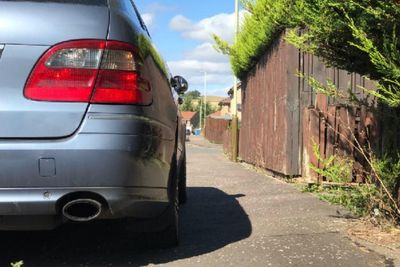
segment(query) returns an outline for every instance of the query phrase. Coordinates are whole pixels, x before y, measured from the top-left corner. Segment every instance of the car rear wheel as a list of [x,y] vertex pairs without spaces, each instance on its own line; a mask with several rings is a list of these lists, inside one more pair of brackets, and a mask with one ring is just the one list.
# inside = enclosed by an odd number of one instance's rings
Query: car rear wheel
[[[147,246],[151,248],[168,248],[177,246],[179,242],[179,189],[177,181],[178,176],[175,155],[174,158],[170,174],[172,180],[170,190],[170,204],[168,208],[162,216],[156,219],[149,224],[148,222],[144,221],[127,220],[123,225],[125,233],[131,234],[137,238],[139,233],[143,233],[144,240]],[[159,227],[158,223],[168,226],[162,230]]]
[[176,158],[174,155],[174,160],[172,164],[173,168],[171,170],[171,177],[172,181],[171,188],[171,203],[170,207],[167,212],[168,212],[167,218],[169,226],[162,232],[154,233],[156,235],[155,242],[157,247],[161,248],[176,247],[179,243],[179,199],[180,201],[179,194],[179,189],[178,176],[177,169]]
[[168,218],[169,222],[169,225],[164,231],[157,233],[157,247],[163,248],[174,247],[179,244],[179,189],[175,182],[174,186],[173,199],[169,212]]
[[172,208],[171,209],[171,222],[169,226],[163,232],[159,233],[158,238],[159,241],[157,245],[162,248],[174,247],[178,245],[179,243],[179,206],[178,201],[175,201]]

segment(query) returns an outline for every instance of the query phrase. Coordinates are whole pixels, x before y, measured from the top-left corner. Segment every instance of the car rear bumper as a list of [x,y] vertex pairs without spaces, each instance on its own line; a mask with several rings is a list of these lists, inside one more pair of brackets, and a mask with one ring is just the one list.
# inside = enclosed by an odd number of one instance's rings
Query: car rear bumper
[[105,134],[80,134],[66,140],[34,141],[20,141],[16,142],[6,141],[0,142],[0,188],[65,187],[152,187],[163,188],[167,187],[168,181],[169,163],[172,157],[173,142],[149,136]]
[[33,188],[38,187],[42,188],[63,187],[119,187],[166,188],[168,183],[170,164],[175,148],[175,139],[169,127],[146,117],[120,114],[88,113],[83,121],[81,127],[76,133],[69,137],[57,139],[0,139],[0,188]]
[[[102,202],[105,208],[98,219],[111,219],[124,218],[149,219],[159,217],[169,206],[168,192],[170,164],[174,151],[175,143],[171,136],[164,134],[166,128],[148,120],[135,116],[115,117],[103,116],[98,119],[85,120],[80,130],[72,136],[67,138],[50,140],[0,140],[0,229],[44,229],[53,228],[63,221],[61,211],[64,199],[77,194],[85,198],[94,197]],[[129,129],[118,125],[129,125]],[[108,129],[108,132],[103,131],[99,128]]]
[[79,195],[84,198],[95,196],[102,204],[102,211],[98,219],[109,219],[130,218],[140,220],[150,220],[161,216],[167,209],[169,205],[167,189],[163,188],[117,188],[119,187],[87,188],[80,187],[78,188],[32,188],[16,189],[10,188],[4,189],[0,189],[0,230],[31,230],[52,229],[66,221],[61,212],[62,208],[66,203],[66,197]]

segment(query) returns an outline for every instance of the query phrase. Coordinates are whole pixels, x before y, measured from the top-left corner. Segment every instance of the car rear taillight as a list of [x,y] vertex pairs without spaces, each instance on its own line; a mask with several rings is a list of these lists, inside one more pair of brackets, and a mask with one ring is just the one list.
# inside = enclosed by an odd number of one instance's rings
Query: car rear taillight
[[82,40],[63,43],[55,46],[48,50],[40,59],[34,68],[25,86],[24,95],[29,99],[40,101],[75,102],[85,102],[107,104],[126,104],[149,105],[152,101],[152,95],[150,83],[141,77],[140,72],[142,61],[136,48],[129,44],[116,41],[88,40]]

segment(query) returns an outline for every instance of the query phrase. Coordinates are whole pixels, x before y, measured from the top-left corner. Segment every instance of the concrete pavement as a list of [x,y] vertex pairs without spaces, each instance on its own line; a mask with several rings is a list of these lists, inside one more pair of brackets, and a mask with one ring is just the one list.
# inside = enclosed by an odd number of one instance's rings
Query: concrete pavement
[[162,250],[149,249],[143,243],[152,241],[140,235],[132,237],[119,233],[109,225],[94,225],[66,226],[52,232],[6,233],[0,234],[0,266],[6,266],[9,261],[25,260],[26,266],[151,266],[157,265],[174,266],[354,266],[394,266],[391,260],[349,240],[343,232],[347,224],[346,211],[320,201],[311,195],[298,192],[293,186],[247,169],[240,165],[227,160],[223,154],[220,146],[211,144],[198,137],[192,137],[187,147],[188,165],[188,192],[189,202],[181,208],[182,230],[181,245],[177,248]]
[[[227,244],[216,251],[187,260],[186,263],[196,264],[201,262],[206,266],[306,266],[390,266],[392,261],[384,257],[350,241],[343,232],[348,223],[348,212],[340,208],[321,201],[309,194],[301,193],[291,185],[244,168],[239,164],[229,162],[222,153],[220,146],[211,144],[201,138],[192,137],[188,155],[189,185],[193,188],[200,188],[205,187],[217,189],[227,198],[234,197],[237,201],[232,201],[228,204],[223,201],[216,203],[211,203],[205,200],[196,204],[207,207],[207,213],[211,214],[215,206],[222,206],[232,210],[234,205],[236,212],[227,212],[222,221],[214,225],[215,239],[222,233],[237,237],[238,241]],[[186,262],[176,262],[175,266],[184,266]],[[191,196],[197,200],[200,196]],[[236,235],[239,231],[243,235]]]

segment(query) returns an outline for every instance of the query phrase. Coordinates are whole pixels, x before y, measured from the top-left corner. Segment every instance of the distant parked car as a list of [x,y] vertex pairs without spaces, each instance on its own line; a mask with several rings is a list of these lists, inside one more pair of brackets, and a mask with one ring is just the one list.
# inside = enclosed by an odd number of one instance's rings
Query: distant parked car
[[168,245],[176,245],[178,241],[178,203],[186,202],[185,129],[178,114],[177,97],[188,89],[188,83],[181,77],[170,78],[168,69],[154,48],[145,25],[132,0],[40,0],[22,1],[0,0],[0,161],[0,230],[52,229],[64,222],[85,222],[101,219],[115,219],[128,218],[140,221],[156,222],[154,230],[161,231],[160,235]]

